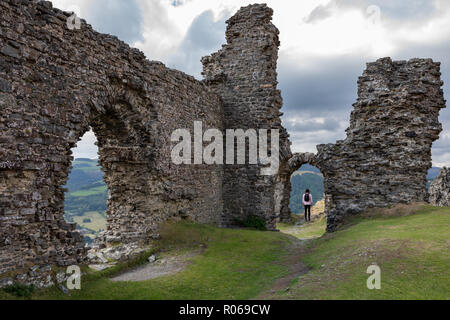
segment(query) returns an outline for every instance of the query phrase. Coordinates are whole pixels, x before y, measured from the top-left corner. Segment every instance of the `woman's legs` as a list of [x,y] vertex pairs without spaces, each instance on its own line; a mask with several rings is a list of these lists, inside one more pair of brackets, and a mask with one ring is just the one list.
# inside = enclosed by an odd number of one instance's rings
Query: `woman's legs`
[[305,205],[304,207],[305,211],[304,213],[305,217],[305,221],[310,221],[310,207],[312,206],[308,205]]

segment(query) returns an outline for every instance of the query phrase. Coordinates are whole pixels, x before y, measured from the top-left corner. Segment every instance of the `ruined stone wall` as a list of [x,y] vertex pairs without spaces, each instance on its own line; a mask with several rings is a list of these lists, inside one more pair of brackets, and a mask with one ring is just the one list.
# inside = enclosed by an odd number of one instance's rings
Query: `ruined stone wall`
[[63,218],[64,186],[67,180],[72,158],[70,150],[91,126],[98,138],[100,160],[110,194],[107,212],[107,230],[102,239],[110,242],[129,242],[155,235],[159,223],[173,216],[189,217],[195,221],[218,224],[222,208],[222,168],[218,166],[172,164],[170,156],[172,131],[179,128],[192,128],[194,120],[203,121],[204,127],[223,128],[223,112],[221,100],[204,84],[181,72],[169,69],[159,62],[148,61],[140,51],[133,49],[115,37],[97,33],[83,19],[80,30],[69,30],[65,23],[70,14],[53,8],[50,2],[18,1],[0,1],[0,275],[12,271],[24,270],[20,277],[32,281],[39,271],[48,272],[52,264],[67,265],[82,262],[85,255],[84,244],[74,225],[66,223]]
[[[276,69],[279,43],[278,30],[271,22],[273,11],[262,3],[241,8],[236,14],[227,21],[226,37],[227,43],[217,52],[202,59],[205,81],[222,99],[224,103],[225,127],[229,129],[280,129],[280,155],[283,160],[291,156],[287,132],[283,127],[280,121],[282,101],[280,92],[277,88],[277,76]],[[276,211],[275,193],[279,186],[276,182],[277,175],[267,176],[261,175],[260,171],[263,165],[240,165],[236,164],[224,166],[223,202],[224,202],[223,220],[224,225],[231,226],[236,224],[236,219],[243,219],[248,216],[255,215],[264,218],[267,222],[268,228],[275,229]],[[245,153],[248,159],[248,147]]]
[[[161,63],[147,60],[139,50],[133,49],[115,37],[97,33],[83,20],[80,30],[69,30],[65,24],[69,14],[53,8],[50,2],[18,1],[0,1],[0,278],[9,272],[19,273],[18,280],[26,282],[38,281],[38,287],[52,284],[47,276],[53,264],[66,265],[83,262],[85,258],[84,244],[74,225],[63,220],[64,187],[71,165],[71,150],[83,134],[92,128],[98,139],[100,161],[110,194],[107,209],[107,229],[98,240],[110,243],[143,240],[157,235],[159,224],[171,217],[187,217],[198,222],[233,226],[252,214],[266,219],[268,229],[274,229],[276,220],[289,219],[290,175],[304,163],[315,165],[324,175],[328,231],[334,230],[346,215],[355,214],[369,207],[426,200],[426,171],[431,165],[431,145],[440,133],[439,110],[445,106],[438,64],[426,59],[393,62],[388,58],[369,63],[358,83],[358,99],[354,106],[346,139],[335,144],[319,145],[317,154],[291,154],[288,136],[280,121],[282,100],[277,85],[276,65],[279,45],[278,30],[271,22],[272,10],[265,5],[253,5],[241,8],[238,13],[227,21],[226,43],[221,50],[202,59],[205,80],[199,81],[179,71],[168,69]],[[264,164],[228,165],[175,165],[171,160],[171,132],[182,127],[193,131],[194,121],[202,121],[203,129],[278,129],[280,133],[280,165],[277,175],[261,175]]]
[[441,169],[439,174],[436,178],[431,184],[429,188],[429,201],[431,205],[438,206],[450,206],[450,169],[445,167]]
[[429,59],[414,59],[407,61],[393,61],[388,57],[367,64],[367,68],[358,81],[358,98],[352,111],[346,139],[332,144],[319,145],[317,154],[307,156],[300,154],[294,156],[289,162],[291,173],[304,163],[309,163],[319,168],[324,175],[324,182],[327,207],[327,230],[332,231],[340,224],[345,216],[358,213],[369,207],[381,207],[394,204],[427,200],[426,183],[426,174],[431,165],[431,148],[433,141],[437,140],[442,129],[438,119],[440,109],[445,107],[440,70],[440,63],[436,63]]

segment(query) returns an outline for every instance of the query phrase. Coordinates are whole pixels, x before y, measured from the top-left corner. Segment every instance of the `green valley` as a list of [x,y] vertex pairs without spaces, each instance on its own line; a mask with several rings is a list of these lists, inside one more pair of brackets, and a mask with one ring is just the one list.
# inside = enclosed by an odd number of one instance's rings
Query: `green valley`
[[69,222],[76,222],[87,243],[90,243],[100,231],[104,230],[106,225],[106,204],[108,193],[106,185],[103,181],[103,174],[97,160],[82,158],[74,159],[72,169],[69,176],[68,182],[66,185],[67,191],[65,197],[65,219]]

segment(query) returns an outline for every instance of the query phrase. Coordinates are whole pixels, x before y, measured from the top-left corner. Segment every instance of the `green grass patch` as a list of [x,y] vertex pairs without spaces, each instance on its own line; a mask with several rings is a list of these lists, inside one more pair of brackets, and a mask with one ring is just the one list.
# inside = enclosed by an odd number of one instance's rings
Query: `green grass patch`
[[[31,299],[237,299],[249,299],[263,296],[281,299],[449,299],[450,277],[449,233],[450,219],[450,208],[440,208],[421,205],[410,212],[396,213],[396,208],[388,209],[390,213],[355,218],[344,228],[332,234],[324,234],[325,218],[301,226],[281,225],[281,230],[297,228],[290,234],[243,229],[225,229],[185,222],[171,223],[161,229],[161,239],[154,242],[154,249],[137,259],[101,272],[84,269],[88,274],[83,277],[80,290],[64,295],[55,287],[43,290],[37,290],[32,294]],[[149,254],[158,252],[165,257],[185,251],[197,250],[201,253],[191,258],[191,262],[182,272],[141,282],[112,282],[109,278],[123,271],[144,263]],[[374,263],[381,267],[381,290],[370,290],[366,288],[367,267]],[[306,263],[311,271],[293,279],[287,276],[294,257]],[[288,279],[289,290],[278,288],[279,292],[269,295],[277,278]],[[292,252],[293,236],[306,240]],[[10,299],[18,297],[0,290],[0,299]]]
[[167,226],[161,233],[162,239],[157,242],[158,250],[164,250],[168,251],[183,248],[190,249],[201,248],[203,253],[193,258],[192,263],[187,266],[185,270],[176,274],[140,282],[113,282],[108,279],[113,273],[109,271],[101,273],[96,273],[83,277],[81,285],[82,289],[78,291],[71,291],[69,295],[64,295],[56,288],[41,290],[33,295],[33,299],[249,299],[257,296],[259,292],[268,287],[279,277],[287,273],[287,267],[276,263],[282,258],[284,244],[290,241],[289,237],[280,233],[249,230],[222,229],[210,226],[183,222]]
[[[35,290],[34,286],[32,285],[28,285],[17,283],[14,284],[1,289],[2,290],[4,294],[2,295],[6,298],[11,299],[15,297],[29,299],[32,295]],[[2,298],[2,296],[0,293],[0,298]]]
[[108,190],[107,189],[106,185],[102,185],[104,186],[100,186],[92,188],[86,190],[82,190],[76,191],[70,193],[70,196],[77,197],[84,197],[88,196],[97,195],[104,193]]
[[252,215],[250,215],[245,218],[241,220],[236,218],[235,222],[242,227],[246,228],[250,228],[263,231],[267,230],[266,225],[266,221],[262,218],[258,216]]
[[97,159],[90,159],[78,158],[80,159],[76,159],[72,162],[72,166],[73,170],[80,170],[86,173],[90,173],[95,172],[101,170]]
[[290,224],[286,224],[282,223],[278,224],[277,227],[281,232],[289,234],[296,237],[300,239],[311,239],[318,238],[324,235],[326,231],[326,217],[324,216],[317,221],[309,222],[304,224],[300,226],[294,226]]
[[[429,206],[421,206],[415,214],[396,217],[357,218],[351,225],[340,231],[326,235],[309,243],[309,250],[302,260],[313,270],[298,278],[297,284],[293,285],[289,292],[280,292],[277,298],[302,299],[450,299],[450,256],[449,252],[450,238],[448,230],[450,226],[450,208],[441,208]],[[375,262],[381,269],[381,290],[368,290],[365,282],[369,276],[366,272],[368,266]]]

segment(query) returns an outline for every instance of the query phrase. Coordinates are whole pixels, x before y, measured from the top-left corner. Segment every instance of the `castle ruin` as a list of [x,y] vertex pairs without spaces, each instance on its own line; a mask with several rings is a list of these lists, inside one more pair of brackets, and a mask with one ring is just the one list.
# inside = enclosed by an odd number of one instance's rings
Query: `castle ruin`
[[[107,206],[107,229],[100,240],[106,243],[131,243],[157,235],[159,225],[170,218],[180,217],[225,227],[235,226],[237,221],[251,215],[265,219],[268,230],[275,230],[277,221],[289,220],[290,175],[303,164],[309,163],[319,168],[324,175],[328,232],[335,230],[345,216],[358,213],[370,207],[425,200],[426,174],[431,165],[431,146],[442,129],[438,120],[439,110],[445,107],[439,64],[427,58],[393,62],[388,57],[369,64],[358,82],[358,99],[354,106],[346,139],[335,144],[318,145],[318,154],[291,154],[288,134],[281,124],[281,94],[277,87],[278,30],[271,22],[272,10],[265,5],[253,5],[242,8],[227,21],[226,44],[217,52],[202,59],[204,80],[200,81],[179,71],[167,68],[162,63],[147,60],[142,52],[132,48],[113,36],[98,33],[82,19],[80,30],[66,28],[67,18],[72,14],[53,8],[50,1],[7,0],[0,3],[0,279],[15,273],[18,281],[37,282],[39,287],[51,284],[51,267],[84,263],[87,249],[74,225],[64,221],[64,188],[73,160],[71,149],[91,127],[98,139],[99,159],[109,191]],[[204,129],[280,129],[280,168],[277,174],[266,176],[259,174],[264,165],[205,165],[176,165],[171,162],[171,132],[181,128],[192,129],[194,121],[202,121]]]

